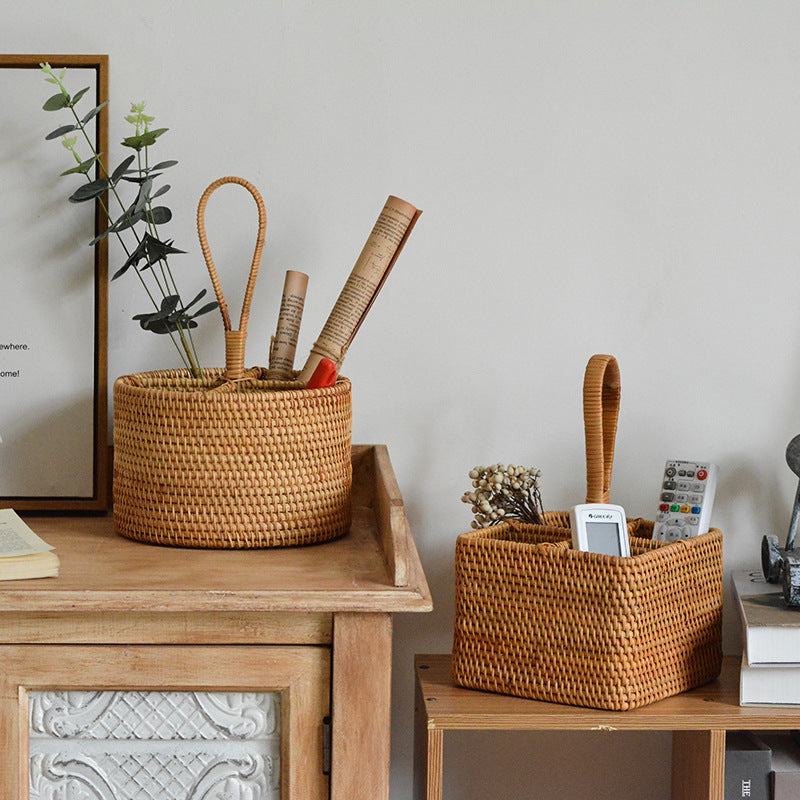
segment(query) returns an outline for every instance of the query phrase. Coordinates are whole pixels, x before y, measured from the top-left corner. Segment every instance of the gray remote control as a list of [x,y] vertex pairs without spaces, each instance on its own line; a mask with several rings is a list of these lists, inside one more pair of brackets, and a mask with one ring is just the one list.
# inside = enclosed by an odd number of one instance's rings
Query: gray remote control
[[661,487],[653,539],[669,542],[691,538],[708,532],[716,488],[718,469],[716,465],[709,462],[700,462],[677,460],[668,460],[665,466]]

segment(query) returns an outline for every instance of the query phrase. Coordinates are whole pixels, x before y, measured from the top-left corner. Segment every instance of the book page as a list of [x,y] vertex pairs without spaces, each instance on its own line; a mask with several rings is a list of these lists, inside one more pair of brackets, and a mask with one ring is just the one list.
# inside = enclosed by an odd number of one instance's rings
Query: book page
[[350,344],[390,271],[420,213],[414,206],[394,196],[390,196],[377,220],[367,241],[324,326],[298,379],[307,383],[322,358],[328,358],[339,367]]
[[54,549],[36,535],[18,515],[12,509],[0,509],[0,558],[25,556],[48,551]]

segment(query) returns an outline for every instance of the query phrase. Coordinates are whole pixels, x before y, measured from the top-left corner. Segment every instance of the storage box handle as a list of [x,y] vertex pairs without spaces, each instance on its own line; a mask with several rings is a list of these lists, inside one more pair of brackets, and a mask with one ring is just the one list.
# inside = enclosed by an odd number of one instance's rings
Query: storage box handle
[[615,441],[619,409],[621,388],[619,368],[616,359],[610,355],[593,355],[588,362],[585,373],[583,391],[583,402],[586,448],[587,490],[586,503],[609,503]]
[[[264,245],[266,225],[266,212],[263,200],[257,189],[247,181],[241,178],[229,176],[218,179],[208,186],[200,199],[197,212],[197,226],[201,247],[216,295],[223,320],[225,335],[226,364],[225,377],[228,381],[240,381],[244,374],[245,348],[250,307]],[[208,242],[205,227],[205,210],[210,196],[217,188],[227,183],[234,183],[242,186],[250,192],[258,208],[259,227],[256,244],[244,297],[238,330],[232,330],[228,309]]]

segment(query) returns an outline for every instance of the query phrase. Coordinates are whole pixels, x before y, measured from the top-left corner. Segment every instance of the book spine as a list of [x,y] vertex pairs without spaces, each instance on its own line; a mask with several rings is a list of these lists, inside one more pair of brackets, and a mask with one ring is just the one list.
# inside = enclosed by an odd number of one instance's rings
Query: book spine
[[796,800],[800,795],[800,772],[795,772],[784,771],[780,772],[773,772],[772,796],[773,800]]
[[780,664],[758,665],[747,664],[747,655],[743,655],[740,673],[740,705],[800,705],[800,664]]
[[725,761],[724,800],[770,800],[771,762],[769,749],[755,750],[748,748],[744,749],[734,744],[726,744]]

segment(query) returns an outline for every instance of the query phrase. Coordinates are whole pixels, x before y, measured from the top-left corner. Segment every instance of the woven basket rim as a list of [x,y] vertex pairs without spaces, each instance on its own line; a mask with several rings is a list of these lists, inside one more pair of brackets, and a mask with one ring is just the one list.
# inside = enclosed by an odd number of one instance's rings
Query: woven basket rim
[[[521,529],[536,529],[542,533],[552,532],[557,534],[569,529],[554,525],[542,525],[513,521],[505,521],[492,526],[464,532],[457,537],[457,546],[464,546],[484,542],[515,549],[526,550],[540,554],[582,560],[592,557],[615,564],[635,566],[654,559],[659,560],[672,557],[679,549],[684,551],[699,547],[708,542],[723,538],[720,529],[711,527],[707,533],[688,539],[671,542],[663,542],[631,534],[631,538],[655,545],[650,549],[625,557],[607,555],[574,550],[570,541],[566,539],[553,542],[525,542],[503,535]],[[636,527],[649,521],[642,518],[628,519],[629,528]]]
[[[122,389],[133,394],[149,394],[156,392],[163,396],[173,396],[178,397],[195,396],[199,397],[210,396],[208,390],[214,382],[224,375],[225,368],[202,368],[203,377],[195,378],[185,369],[156,370],[129,374],[120,376],[115,380],[115,389]],[[229,397],[236,396],[244,397],[253,395],[291,398],[300,397],[313,398],[350,392],[351,382],[347,377],[340,375],[333,386],[314,389],[306,389],[302,382],[259,378],[248,382],[244,387],[245,391],[229,391],[216,395]],[[253,367],[265,375],[266,369],[262,367]]]

